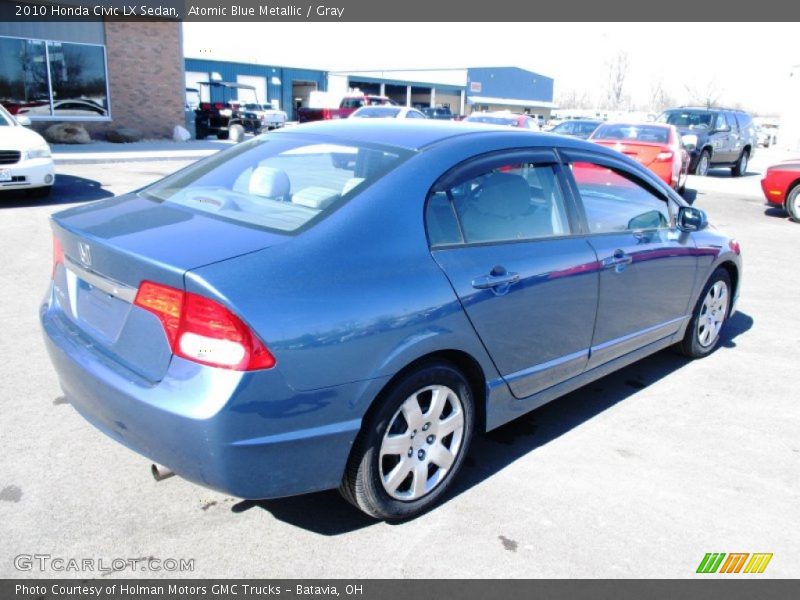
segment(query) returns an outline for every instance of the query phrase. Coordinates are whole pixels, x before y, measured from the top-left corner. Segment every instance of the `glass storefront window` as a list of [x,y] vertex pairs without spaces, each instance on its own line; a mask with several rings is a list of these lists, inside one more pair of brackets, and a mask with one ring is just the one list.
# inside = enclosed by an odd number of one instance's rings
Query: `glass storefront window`
[[104,52],[102,47],[68,43],[49,42],[48,47],[54,116],[108,117]]
[[105,52],[103,46],[0,37],[0,101],[12,114],[28,116],[32,118],[63,119],[109,118],[108,84],[106,74]]
[[26,114],[32,116],[50,116],[50,103],[45,45],[42,41],[9,38],[0,38],[0,102],[13,114]]

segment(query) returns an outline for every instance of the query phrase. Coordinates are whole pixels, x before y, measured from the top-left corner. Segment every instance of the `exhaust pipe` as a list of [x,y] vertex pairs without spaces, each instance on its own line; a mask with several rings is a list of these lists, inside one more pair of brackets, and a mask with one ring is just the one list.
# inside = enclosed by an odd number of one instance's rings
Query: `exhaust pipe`
[[175,475],[174,471],[173,471],[162,465],[157,464],[153,463],[150,470],[153,477],[157,482],[162,481],[171,477]]

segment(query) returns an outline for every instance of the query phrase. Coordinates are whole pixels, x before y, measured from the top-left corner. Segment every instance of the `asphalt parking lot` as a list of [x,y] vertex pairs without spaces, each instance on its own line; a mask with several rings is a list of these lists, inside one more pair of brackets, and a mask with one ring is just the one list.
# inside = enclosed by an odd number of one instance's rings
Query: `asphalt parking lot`
[[[174,478],[155,484],[149,472],[149,462],[95,431],[64,401],[41,339],[36,313],[51,274],[51,246],[48,215],[62,208],[135,189],[186,164],[182,160],[59,166],[56,192],[48,202],[5,197],[0,202],[0,317],[3,323],[0,374],[0,577],[25,576],[13,566],[15,555],[48,554],[54,557],[103,559],[152,557],[195,559],[192,573],[122,571],[124,576],[413,578],[504,577],[691,577],[706,552],[767,552],[775,554],[763,577],[800,577],[800,412],[796,380],[800,330],[797,300],[800,296],[800,226],[764,204],[757,171],[772,162],[769,151],[760,151],[746,177],[733,180],[725,170],[689,180],[689,194],[716,226],[734,234],[742,244],[745,269],[739,311],[728,324],[721,347],[705,360],[690,362],[667,350],[596,382],[476,440],[455,490],[441,507],[413,521],[400,524],[375,523],[351,508],[334,492],[264,502],[241,501]],[[36,575],[90,577],[101,573],[49,571]]]

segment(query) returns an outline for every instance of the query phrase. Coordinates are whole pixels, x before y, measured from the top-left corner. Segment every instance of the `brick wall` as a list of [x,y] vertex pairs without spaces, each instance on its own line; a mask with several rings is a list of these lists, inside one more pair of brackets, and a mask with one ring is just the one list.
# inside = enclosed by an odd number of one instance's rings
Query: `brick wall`
[[180,23],[168,22],[106,22],[106,43],[112,118],[114,122],[106,124],[86,124],[93,136],[111,128],[132,127],[142,131],[146,137],[171,137],[174,126],[184,124],[184,95],[183,54]]

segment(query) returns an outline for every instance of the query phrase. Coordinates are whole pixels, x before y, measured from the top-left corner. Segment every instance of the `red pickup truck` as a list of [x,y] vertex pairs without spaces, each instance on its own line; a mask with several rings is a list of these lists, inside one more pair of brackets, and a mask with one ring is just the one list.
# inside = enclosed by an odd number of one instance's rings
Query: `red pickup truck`
[[302,123],[323,120],[340,119],[349,117],[354,111],[363,106],[384,105],[395,105],[396,103],[387,97],[375,95],[355,94],[357,95],[348,95],[343,98],[340,104],[339,108],[310,108],[302,107],[297,110],[298,121]]

